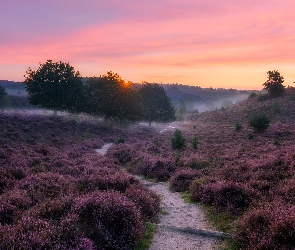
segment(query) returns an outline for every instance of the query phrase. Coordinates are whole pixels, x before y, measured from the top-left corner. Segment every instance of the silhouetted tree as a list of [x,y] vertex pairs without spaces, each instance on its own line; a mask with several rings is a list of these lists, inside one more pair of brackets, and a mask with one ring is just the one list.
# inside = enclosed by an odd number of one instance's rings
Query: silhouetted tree
[[29,102],[34,105],[37,105],[44,108],[52,109],[56,112],[57,110],[78,111],[82,110],[83,102],[83,84],[82,79],[78,71],[76,72],[72,66],[68,63],[61,62],[53,62],[52,60],[48,60],[43,64],[40,63],[39,69],[33,71],[30,67],[26,72],[25,79],[24,84],[25,82],[26,89],[29,94]]
[[0,108],[4,108],[11,107],[11,103],[10,98],[9,98],[5,89],[1,84],[0,87]]
[[149,124],[154,121],[163,122],[167,122],[174,121],[175,119],[175,110],[171,103],[171,101],[166,94],[164,88],[159,85],[155,83],[151,84],[152,83],[145,83],[140,89],[139,91],[141,98],[143,106],[144,112],[144,120],[149,122]]
[[268,77],[267,81],[262,85],[265,87],[263,88],[267,90],[269,95],[273,97],[277,97],[283,95],[285,91],[285,86],[283,86],[284,79],[277,70],[273,70],[275,71],[267,71]]
[[85,88],[86,106],[85,112],[90,113],[95,115],[99,115],[103,116],[107,119],[127,120],[132,121],[140,120],[142,116],[142,109],[138,93],[134,90],[132,82],[126,82],[116,73],[110,71],[105,75],[98,77],[90,77],[85,84]]

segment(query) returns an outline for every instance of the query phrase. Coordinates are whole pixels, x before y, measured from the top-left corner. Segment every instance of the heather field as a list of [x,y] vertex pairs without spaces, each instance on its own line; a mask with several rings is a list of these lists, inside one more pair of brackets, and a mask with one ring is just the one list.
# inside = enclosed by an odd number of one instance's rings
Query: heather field
[[[0,115],[0,169],[1,173],[0,186],[0,246],[4,249],[133,249],[142,237],[146,221],[154,221],[159,210],[159,197],[147,189],[134,175],[142,175],[157,181],[169,181],[170,189],[175,192],[182,192],[193,201],[201,204],[222,223],[217,225],[233,235],[233,242],[226,248],[245,249],[295,249],[295,243],[295,100],[294,95],[290,89],[285,96],[259,102],[255,97],[230,107],[187,116],[185,121],[173,123],[169,129],[162,131],[164,124],[150,127],[139,125],[113,125],[91,118],[76,116],[58,116],[26,114],[2,111]],[[253,114],[266,114],[270,119],[270,126],[264,133],[256,133],[249,125],[249,120]],[[172,150],[171,141],[174,131],[173,127],[179,128],[185,139],[186,147],[179,150]],[[109,143],[114,143],[103,157],[94,151]]]

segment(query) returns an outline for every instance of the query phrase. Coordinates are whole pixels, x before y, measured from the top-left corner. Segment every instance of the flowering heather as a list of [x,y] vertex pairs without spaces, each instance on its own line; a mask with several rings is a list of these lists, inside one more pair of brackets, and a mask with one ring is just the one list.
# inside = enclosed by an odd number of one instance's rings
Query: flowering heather
[[191,183],[194,180],[201,177],[202,175],[201,173],[196,171],[197,170],[189,169],[183,169],[176,171],[172,177],[170,179],[169,185],[170,183],[170,189],[177,192],[181,192],[188,191]]
[[93,241],[98,249],[125,249],[130,248],[136,244],[142,235],[143,231],[143,226],[140,213],[136,206],[124,196],[118,193],[111,191],[106,192],[95,192],[81,198],[77,198],[75,202],[74,212],[78,215],[77,227],[82,228],[85,235]]

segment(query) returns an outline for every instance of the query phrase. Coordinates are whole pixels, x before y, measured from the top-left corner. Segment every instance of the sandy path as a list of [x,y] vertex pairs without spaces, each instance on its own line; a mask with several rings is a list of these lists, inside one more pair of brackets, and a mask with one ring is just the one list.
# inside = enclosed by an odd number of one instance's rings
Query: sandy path
[[153,184],[144,180],[145,184],[152,190],[162,196],[161,208],[165,212],[160,215],[160,221],[156,235],[154,237],[150,250],[171,250],[175,249],[188,250],[203,250],[216,249],[216,245],[220,242],[220,238],[224,236],[222,233],[211,231],[200,208],[196,205],[189,205],[185,203],[178,193],[173,193],[169,191],[168,186],[163,183],[157,183]]
[[114,143],[108,143],[104,145],[103,146],[101,149],[95,149],[96,152],[102,155],[105,155],[107,151],[113,144]]

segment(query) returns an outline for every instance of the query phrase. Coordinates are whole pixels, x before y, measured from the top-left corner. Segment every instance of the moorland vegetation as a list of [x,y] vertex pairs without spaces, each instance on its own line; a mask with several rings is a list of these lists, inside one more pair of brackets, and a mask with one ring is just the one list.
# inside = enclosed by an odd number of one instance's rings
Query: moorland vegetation
[[[175,192],[184,192],[193,201],[203,204],[205,209],[209,211],[217,227],[232,234],[233,240],[226,245],[227,249],[294,249],[295,245],[295,153],[294,149],[295,133],[294,88],[284,88],[283,94],[273,96],[269,91],[266,99],[253,95],[243,102],[207,112],[185,115],[184,121],[175,123],[177,130],[166,130],[160,133],[155,129],[138,125],[111,125],[95,118],[85,120],[85,116],[72,115],[60,117],[54,116],[18,114],[4,111],[0,111],[0,162],[1,166],[0,197],[0,244],[5,249],[123,249],[134,248],[142,237],[146,223],[154,220],[159,210],[159,197],[150,191],[132,174],[143,175],[156,181],[169,181],[170,189]],[[110,142],[114,142],[105,156],[98,155],[95,150]],[[251,121],[256,116],[255,126]]]

